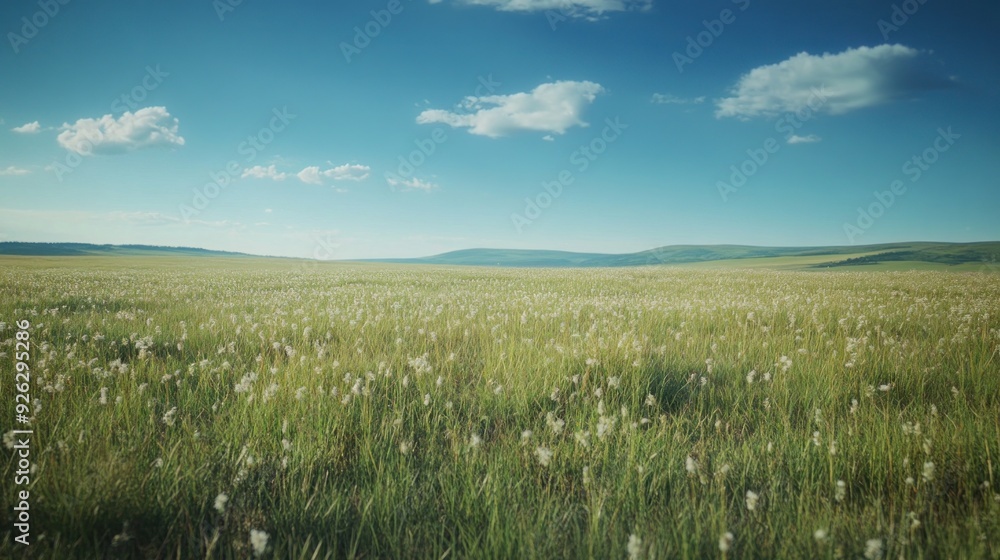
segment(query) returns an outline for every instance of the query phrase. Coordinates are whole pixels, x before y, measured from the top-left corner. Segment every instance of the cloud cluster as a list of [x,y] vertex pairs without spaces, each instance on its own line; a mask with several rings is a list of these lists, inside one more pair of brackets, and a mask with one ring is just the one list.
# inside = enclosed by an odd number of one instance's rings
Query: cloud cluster
[[734,117],[744,119],[802,110],[809,105],[819,91],[825,99],[821,110],[833,114],[840,114],[894,100],[908,98],[927,90],[948,87],[954,82],[940,75],[930,64],[927,52],[896,44],[884,44],[873,47],[852,48],[836,54],[813,55],[803,52],[779,63],[758,67],[741,77],[731,92],[731,96],[718,101],[715,114],[717,118]]
[[267,167],[257,165],[246,169],[241,173],[241,178],[269,179],[276,180],[283,180],[287,178],[289,174],[282,172],[278,172],[275,165],[273,164]]
[[183,146],[185,141],[178,133],[179,123],[177,119],[171,116],[165,107],[146,107],[133,112],[126,112],[117,119],[108,114],[96,119],[89,118],[77,120],[74,124],[64,124],[57,138],[59,144],[68,150],[83,155],[121,153],[134,150],[152,147]]
[[[594,20],[608,12],[617,12],[639,10],[648,10],[652,4],[652,0],[455,0],[457,3],[492,7],[500,11],[517,12],[553,11],[565,16],[584,18]],[[439,3],[443,0],[428,0],[432,4]]]
[[495,138],[517,131],[534,131],[561,135],[572,126],[588,126],[581,118],[582,111],[605,89],[599,84],[588,81],[558,81],[539,85],[530,92],[479,97],[470,96],[465,99],[457,112],[435,109],[425,110],[417,116],[417,124],[443,123],[455,128],[468,128],[470,133]]
[[370,167],[364,165],[350,164],[346,164],[324,170],[317,166],[306,167],[296,175],[302,182],[319,185],[323,183],[325,179],[337,181],[361,181],[367,178],[370,174]]
[[[304,183],[322,185],[326,180],[339,181],[361,181],[369,177],[371,169],[369,166],[354,164],[346,164],[322,170],[319,166],[310,166],[303,169],[294,176]],[[241,178],[269,179],[281,181],[293,175],[285,172],[279,172],[274,164],[266,167],[259,165],[245,169],[241,174]]]

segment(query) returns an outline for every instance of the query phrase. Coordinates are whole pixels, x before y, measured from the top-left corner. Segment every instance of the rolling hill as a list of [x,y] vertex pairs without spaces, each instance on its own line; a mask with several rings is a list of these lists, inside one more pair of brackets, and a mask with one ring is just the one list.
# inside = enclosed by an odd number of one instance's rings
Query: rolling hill
[[106,245],[75,243],[0,242],[0,255],[41,256],[153,256],[161,255],[166,256],[209,256],[250,257],[255,256],[243,253],[208,250],[199,248],[185,247],[173,247],[142,245]]
[[[420,258],[358,260],[353,262],[467,266],[520,267],[524,268],[617,267],[664,265],[679,265],[703,267],[745,267],[808,270],[830,269],[901,270],[909,269],[974,270],[1000,271],[1000,242],[947,243],[931,242],[909,242],[872,245],[811,247],[765,247],[738,245],[673,245],[634,253],[614,254],[540,250],[498,249],[466,249]],[[247,258],[257,256],[247,254],[186,247],[168,247],[141,245],[104,245],[69,243],[0,242],[0,255],[58,257],[97,256],[113,257],[120,256],[224,257]]]
[[577,253],[573,252],[495,249],[472,249],[450,252],[428,257],[411,259],[381,259],[372,262],[419,264],[524,267],[612,267],[662,265],[704,265],[713,263],[729,266],[753,266],[761,264],[776,268],[829,268],[862,267],[873,268],[891,263],[895,269],[906,263],[923,263],[945,267],[962,265],[993,266],[1000,268],[1000,242],[954,243],[914,242],[856,246],[801,247],[764,247],[733,245],[686,245],[666,246],[641,252],[620,254]]

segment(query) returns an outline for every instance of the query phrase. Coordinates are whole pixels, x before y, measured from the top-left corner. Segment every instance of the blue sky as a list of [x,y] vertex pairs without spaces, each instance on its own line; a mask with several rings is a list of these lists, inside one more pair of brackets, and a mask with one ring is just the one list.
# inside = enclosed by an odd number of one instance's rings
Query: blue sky
[[177,245],[327,259],[422,256],[461,248],[494,247],[626,252],[673,244],[836,245],[913,240],[966,241],[1000,239],[1000,186],[994,166],[1000,146],[999,6],[994,3],[925,1],[764,2],[760,0],[385,0],[336,3],[209,0],[178,2],[5,1],[0,7],[0,76],[0,240]]

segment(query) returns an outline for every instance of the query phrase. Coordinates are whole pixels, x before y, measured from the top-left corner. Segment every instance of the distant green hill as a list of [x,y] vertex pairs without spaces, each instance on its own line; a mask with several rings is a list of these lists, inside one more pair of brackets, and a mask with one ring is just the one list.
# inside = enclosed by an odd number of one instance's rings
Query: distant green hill
[[123,256],[127,255],[142,256],[168,255],[173,256],[219,256],[242,257],[253,256],[244,253],[208,250],[199,248],[183,247],[172,247],[141,245],[106,245],[75,243],[42,243],[20,242],[0,242],[0,255],[45,256]]
[[[677,245],[624,254],[584,253],[562,251],[503,249],[465,249],[422,258],[364,260],[359,262],[468,266],[522,267],[526,268],[615,267],[663,265],[789,269],[793,270],[832,269],[895,270],[926,269],[967,271],[984,270],[1000,272],[1000,242],[950,243],[911,242],[856,246],[796,247],[762,247],[738,245]],[[255,257],[247,254],[186,247],[166,247],[142,245],[102,245],[71,243],[46,243],[0,242],[0,255],[45,256],[144,256]]]
[[717,263],[732,266],[754,266],[759,264],[777,268],[825,268],[867,266],[895,263],[898,269],[901,262],[926,263],[945,266],[967,265],[996,266],[1000,271],[1000,242],[957,243],[914,242],[855,246],[799,247],[764,247],[733,245],[687,245],[667,246],[635,253],[619,254],[577,253],[573,252],[496,249],[472,249],[450,252],[428,257],[409,259],[381,259],[376,262],[423,264],[522,267],[610,267],[664,265],[705,264]]

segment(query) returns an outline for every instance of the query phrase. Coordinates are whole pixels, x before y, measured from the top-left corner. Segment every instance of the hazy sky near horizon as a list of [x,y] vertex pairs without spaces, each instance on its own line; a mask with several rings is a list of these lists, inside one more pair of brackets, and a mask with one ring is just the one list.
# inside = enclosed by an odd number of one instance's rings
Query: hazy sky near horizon
[[62,0],[9,1],[0,5],[0,240],[158,244],[330,259],[422,256],[461,248],[492,247],[627,252],[671,244],[840,245],[910,240],[968,241],[1000,239],[1000,184],[995,167],[1000,150],[1000,4],[983,2],[929,0],[820,2],[744,0],[386,0],[348,2],[228,0],[114,2]]

